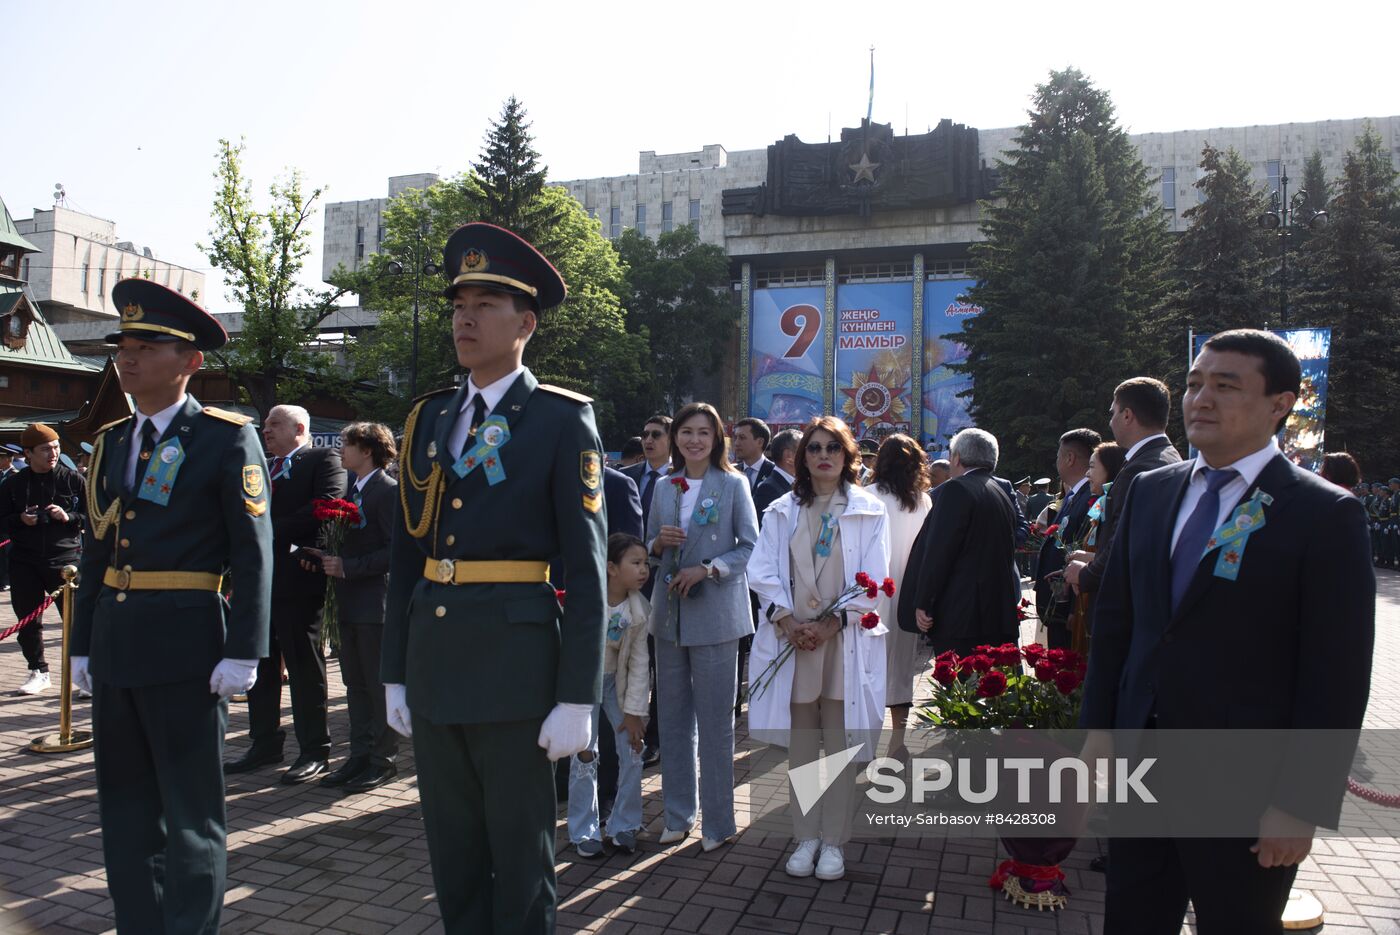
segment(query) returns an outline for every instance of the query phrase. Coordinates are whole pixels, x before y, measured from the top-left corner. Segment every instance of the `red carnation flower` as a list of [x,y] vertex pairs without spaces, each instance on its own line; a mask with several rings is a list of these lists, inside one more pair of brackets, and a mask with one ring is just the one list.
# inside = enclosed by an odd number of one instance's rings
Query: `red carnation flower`
[[984,673],[978,680],[977,691],[978,697],[987,698],[1002,696],[1007,690],[1007,680],[1005,675],[999,671],[992,670]]
[[933,675],[934,679],[942,685],[947,686],[953,684],[957,677],[957,671],[952,663],[944,662],[940,662],[935,665]]
[[1054,666],[1047,662],[1042,661],[1034,665],[1034,673],[1037,680],[1045,682],[1054,680],[1059,671]]
[[872,611],[866,613],[861,616],[860,621],[861,626],[866,629],[873,629],[880,624],[880,618],[878,613]]
[[935,656],[935,663],[946,663],[950,665],[957,666],[958,658],[953,650],[948,650]]
[[856,585],[863,589],[867,589],[874,586],[874,581],[867,573],[860,571],[856,573],[854,580]]
[[1058,523],[1049,526],[1045,531],[1045,536],[1047,537],[1055,535],[1058,531],[1060,527]]
[[1020,602],[1019,606],[1023,607],[1027,607],[1031,604],[1029,598],[1023,597]]
[[671,478],[669,482],[680,488],[683,493],[688,492],[689,488],[686,478],[682,475],[678,475]]
[[1054,681],[1057,689],[1063,694],[1067,695],[1073,692],[1082,682],[1082,677],[1077,671],[1069,670],[1061,670],[1054,676]]
[[1023,652],[1026,659],[1033,666],[1045,658],[1046,652],[1045,647],[1037,643],[1032,643],[1023,647]]
[[874,599],[878,597],[879,593],[879,589],[873,584],[866,589],[865,594],[868,599]]
[[566,591],[557,589],[555,592],[556,600],[562,605],[565,599]]
[[895,592],[895,581],[890,577],[886,577],[880,587],[887,597],[888,596],[892,597]]

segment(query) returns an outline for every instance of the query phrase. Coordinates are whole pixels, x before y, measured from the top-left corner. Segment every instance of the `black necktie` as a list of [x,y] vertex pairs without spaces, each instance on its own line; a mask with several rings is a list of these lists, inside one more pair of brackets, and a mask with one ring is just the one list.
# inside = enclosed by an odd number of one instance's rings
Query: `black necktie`
[[136,469],[133,481],[133,486],[130,492],[134,494],[139,490],[156,442],[156,432],[154,424],[150,419],[146,419],[142,425],[141,434],[141,441]]
[[653,469],[649,469],[646,474],[646,481],[640,496],[643,515],[644,528],[647,520],[656,482],[659,476],[659,472]]
[[469,437],[474,438],[480,426],[483,422],[486,416],[487,408],[483,396],[478,392],[473,401],[473,409],[472,416],[469,428]]

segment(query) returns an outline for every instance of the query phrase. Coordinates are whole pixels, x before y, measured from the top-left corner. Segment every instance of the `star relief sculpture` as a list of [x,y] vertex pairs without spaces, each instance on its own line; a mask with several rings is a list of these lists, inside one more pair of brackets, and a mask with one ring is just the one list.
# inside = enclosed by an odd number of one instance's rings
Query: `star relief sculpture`
[[849,169],[854,173],[853,183],[859,183],[862,179],[867,180],[873,185],[875,181],[874,172],[882,163],[870,161],[868,152],[862,152],[860,162],[849,165]]

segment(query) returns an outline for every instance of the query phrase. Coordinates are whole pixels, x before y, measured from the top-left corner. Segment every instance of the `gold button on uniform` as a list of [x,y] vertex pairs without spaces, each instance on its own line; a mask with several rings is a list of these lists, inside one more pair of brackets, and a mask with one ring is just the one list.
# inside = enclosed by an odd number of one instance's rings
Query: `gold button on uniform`
[[445,617],[447,610],[445,606],[439,605],[435,610],[435,615],[440,618]]
[[127,510],[124,515],[125,519],[130,520],[134,520],[136,513],[132,510]]
[[130,546],[130,542],[127,538],[120,539],[120,547],[126,548]]
[[119,592],[116,596],[116,600],[119,602],[124,602],[127,598],[127,593],[123,592]]
[[451,534],[446,536],[445,541],[446,545],[451,546],[455,544],[455,535]]
[[455,498],[451,501],[451,505],[453,509],[459,509],[463,506],[463,501],[459,498]]

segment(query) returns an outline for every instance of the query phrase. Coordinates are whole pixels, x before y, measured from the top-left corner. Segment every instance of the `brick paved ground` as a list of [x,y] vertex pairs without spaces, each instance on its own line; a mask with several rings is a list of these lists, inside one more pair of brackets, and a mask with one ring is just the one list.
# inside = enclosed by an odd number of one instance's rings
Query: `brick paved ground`
[[[647,832],[638,855],[579,862],[559,836],[560,930],[640,934],[658,932],[778,932],[814,935],[881,932],[1094,933],[1101,931],[1103,878],[1086,868],[1098,851],[1095,841],[1084,841],[1064,865],[1073,894],[1069,910],[1054,915],[1017,909],[993,897],[985,884],[998,858],[994,841],[930,839],[856,843],[847,848],[847,879],[833,884],[791,879],[782,872],[790,841],[742,833],[732,846],[702,855],[697,837],[673,848],[661,848],[659,771],[652,769],[645,778]],[[233,778],[229,785],[229,884],[223,921],[227,933],[414,933],[440,930],[418,809],[411,751],[399,780],[372,794],[346,798],[315,787],[283,787],[274,768]],[[26,673],[13,639],[0,644],[0,934],[112,931],[97,822],[91,753],[41,756],[20,752],[30,738],[57,729],[57,691],[32,699],[12,695]],[[1326,932],[1400,933],[1400,841],[1389,839],[1318,842],[1298,878],[1328,909]],[[1400,729],[1400,575],[1382,571],[1380,581],[1376,667],[1368,725]],[[342,685],[332,663],[332,735],[344,738],[347,718]],[[232,706],[231,751],[241,750],[248,720],[243,705]],[[735,779],[746,781],[748,759],[741,750]],[[76,704],[76,724],[87,726],[88,705]],[[14,621],[5,600],[0,627]]]

